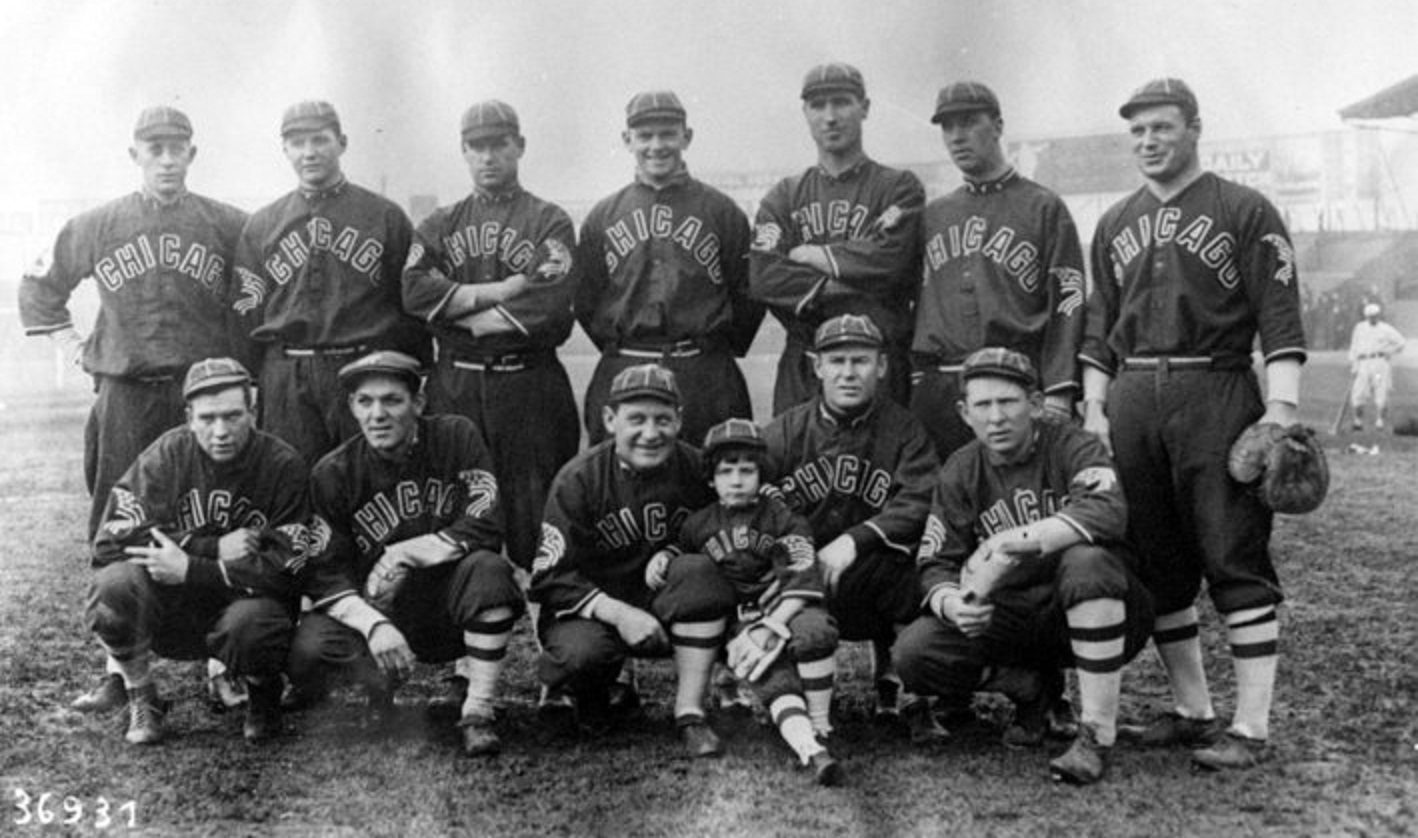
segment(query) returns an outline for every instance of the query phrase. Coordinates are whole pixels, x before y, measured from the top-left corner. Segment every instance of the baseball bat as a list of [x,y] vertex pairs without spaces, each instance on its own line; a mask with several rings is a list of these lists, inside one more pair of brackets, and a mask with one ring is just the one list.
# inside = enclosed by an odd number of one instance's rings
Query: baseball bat
[[1330,435],[1336,435],[1339,433],[1344,420],[1350,406],[1350,400],[1353,390],[1354,384],[1358,377],[1359,373],[1356,369],[1349,380],[1348,388],[1344,391],[1341,403],[1330,428]]

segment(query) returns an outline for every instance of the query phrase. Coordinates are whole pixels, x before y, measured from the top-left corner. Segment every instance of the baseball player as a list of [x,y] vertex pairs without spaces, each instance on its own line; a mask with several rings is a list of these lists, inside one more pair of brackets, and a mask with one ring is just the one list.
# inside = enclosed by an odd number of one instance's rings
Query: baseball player
[[299,574],[306,558],[307,471],[299,455],[279,438],[255,429],[251,376],[240,363],[227,357],[196,362],[187,372],[180,392],[186,403],[187,425],[169,430],[142,453],[114,485],[92,550],[96,573],[89,595],[86,620],[108,653],[110,673],[97,691],[109,706],[129,705],[129,721],[125,738],[132,744],[153,744],[163,739],[165,708],[149,669],[152,654],[179,660],[217,658],[233,676],[244,678],[249,696],[243,735],[249,741],[263,740],[280,734],[281,675],[294,626]]
[[[241,210],[186,191],[186,175],[197,153],[190,119],[175,107],[157,106],[142,110],[135,125],[129,155],[142,173],[142,189],[70,220],[62,229],[51,251],[22,277],[18,310],[27,335],[48,335],[93,377],[96,396],[85,430],[85,478],[92,500],[87,533],[93,540],[112,486],[141,452],[162,433],[184,421],[181,376],[196,361],[212,355],[240,354],[235,318],[231,315],[233,251],[246,217]],[[100,308],[92,334],[86,339],[76,330],[67,302],[78,284],[90,276],[96,281]]]
[[1004,125],[996,95],[983,84],[965,80],[940,89],[931,121],[939,125],[948,153],[964,177],[964,185],[927,205],[922,222],[922,286],[916,307],[912,357],[914,367],[911,408],[930,433],[942,460],[975,437],[958,410],[960,365],[968,354],[985,346],[1006,346],[1025,354],[1042,373],[1046,409],[1061,417],[1071,417],[1078,388],[1077,353],[1083,336],[1085,291],[1082,253],[1072,218],[1064,202],[1053,192],[1022,176],[1005,158],[1001,138]]
[[805,77],[801,93],[805,118],[818,152],[817,165],[778,183],[763,199],[757,213],[750,262],[750,294],[767,305],[787,331],[787,344],[780,358],[774,390],[773,415],[813,399],[819,390],[810,351],[816,327],[843,312],[869,316],[883,331],[886,342],[886,393],[903,405],[909,400],[911,308],[917,293],[918,231],[925,190],[915,174],[883,166],[868,158],[863,148],[862,127],[870,108],[861,72],[848,64],[832,63],[812,68]]
[[[1256,191],[1202,171],[1196,151],[1202,128],[1195,94],[1180,80],[1162,77],[1139,88],[1119,110],[1128,123],[1144,186],[1110,208],[1098,222],[1092,245],[1093,284],[1082,353],[1086,427],[1111,444],[1130,509],[1129,538],[1141,555],[1140,574],[1156,600],[1155,642],[1171,681],[1176,709],[1142,733],[1145,745],[1194,745],[1193,763],[1207,769],[1249,767],[1265,757],[1280,632],[1275,609],[1283,596],[1268,547],[1273,516],[1256,495],[1227,474],[1227,449],[1247,426],[1259,420],[1287,427],[1297,421],[1301,365],[1307,357],[1300,313],[1294,249],[1277,210]],[[1203,667],[1195,602],[1202,580],[1225,625],[1236,677],[1236,712],[1223,737],[1219,733]],[[1250,354],[1257,334],[1264,357],[1266,388],[1263,403]]]
[[[711,672],[737,600],[733,588],[708,555],[685,555],[670,564],[658,591],[647,585],[646,568],[653,555],[673,542],[688,514],[712,501],[697,448],[681,442],[681,395],[674,374],[662,366],[647,364],[625,368],[613,379],[602,414],[608,439],[577,456],[558,473],[548,500],[528,596],[541,606],[537,629],[542,647],[536,670],[550,697],[570,693],[582,723],[596,729],[609,720],[610,690],[627,658],[673,656],[677,682],[673,716],[683,744],[692,758],[719,755],[721,742],[706,720],[704,705]],[[559,707],[549,696],[542,702],[548,717]]]
[[842,314],[819,325],[813,344],[815,372],[821,387],[819,396],[776,417],[765,429],[768,472],[789,508],[809,519],[828,594],[828,606],[843,639],[873,641],[878,715],[889,718],[909,709],[907,721],[917,718],[914,697],[900,695],[899,682],[891,671],[889,650],[898,629],[916,618],[920,599],[912,560],[928,513],[931,479],[939,464],[924,428],[908,410],[880,392],[889,370],[883,334],[868,317]]
[[548,487],[560,467],[577,453],[581,428],[569,379],[555,351],[571,331],[573,226],[565,211],[520,187],[517,167],[526,147],[516,112],[506,103],[490,100],[472,105],[461,118],[462,149],[474,183],[473,192],[457,204],[441,208],[420,224],[403,273],[403,298],[406,311],[427,323],[437,342],[437,362],[428,384],[429,409],[436,414],[455,413],[471,417],[483,435],[503,492],[508,555],[520,568],[530,568]]
[[1375,429],[1382,430],[1385,426],[1386,407],[1392,384],[1390,357],[1401,352],[1406,344],[1404,337],[1390,324],[1380,320],[1381,308],[1377,303],[1367,303],[1363,310],[1364,319],[1355,325],[1351,337],[1348,355],[1353,381],[1350,397],[1353,410],[1352,431],[1363,431],[1363,408],[1372,398],[1375,408]]
[[[927,612],[904,630],[892,650],[905,688],[924,694],[970,693],[980,685],[988,667],[1008,665],[1051,670],[1064,663],[1077,667],[1083,711],[1079,734],[1070,749],[1050,763],[1052,775],[1068,783],[1091,784],[1103,778],[1115,736],[1122,666],[1147,644],[1152,624],[1150,596],[1130,569],[1132,558],[1122,543],[1128,510],[1112,463],[1099,440],[1068,422],[1044,420],[1043,396],[1032,363],[1021,352],[990,346],[969,355],[962,364],[960,412],[978,439],[954,453],[936,479],[926,531],[917,556]],[[1040,705],[1050,698],[1041,692],[1034,701]]]
[[718,501],[691,514],[680,529],[678,541],[653,556],[646,570],[646,582],[653,591],[663,587],[671,563],[690,555],[709,556],[732,585],[739,605],[727,650],[730,667],[750,684],[786,742],[820,785],[839,785],[845,772],[822,743],[832,731],[829,719],[838,632],[823,606],[824,592],[808,523],[776,497],[760,495],[766,445],[759,427],[745,419],[730,419],[710,429],[703,448],[704,464]]
[[410,221],[396,204],[345,179],[339,161],[349,143],[334,107],[323,101],[302,101],[286,109],[281,126],[283,150],[298,178],[298,189],[256,212],[243,230],[235,261],[241,293],[234,305],[257,345],[252,363],[260,363],[261,427],[286,439],[313,465],[322,455],[358,432],[336,377],[340,367],[373,350],[389,349],[427,358],[428,336],[417,320],[402,312],[399,283],[413,233]]
[[608,436],[602,416],[611,382],[621,370],[653,360],[675,373],[682,395],[683,433],[690,439],[700,440],[709,427],[727,418],[752,416],[747,386],[734,358],[747,352],[763,316],[762,308],[747,299],[748,218],[728,196],[689,175],[683,157],[694,136],[679,98],[668,90],[637,93],[627,105],[627,126],[622,139],[636,162],[635,181],[597,204],[583,222],[577,256],[578,285],[575,304],[578,320],[602,353],[587,391],[583,416],[592,445]]
[[496,754],[501,743],[493,727],[495,689],[512,630],[526,606],[510,562],[503,558],[498,484],[477,428],[465,416],[425,416],[418,360],[398,352],[379,351],[352,362],[337,372],[361,432],[321,459],[311,474],[311,562],[305,592],[314,606],[301,620],[291,647],[289,670],[298,706],[323,699],[330,670],[345,670],[372,691],[377,712],[388,713],[397,683],[409,675],[416,660],[443,662],[466,657],[469,664],[458,671],[468,681],[459,723],[465,755]]

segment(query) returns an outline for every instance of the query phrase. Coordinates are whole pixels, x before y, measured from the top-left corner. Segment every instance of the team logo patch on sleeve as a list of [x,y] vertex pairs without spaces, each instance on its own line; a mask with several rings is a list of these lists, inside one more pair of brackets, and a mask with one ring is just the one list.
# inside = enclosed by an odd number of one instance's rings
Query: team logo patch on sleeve
[[781,227],[775,223],[768,222],[755,225],[755,237],[752,249],[756,251],[765,252],[773,251],[777,249],[782,238],[783,232]]
[[566,541],[561,531],[551,524],[542,522],[538,549],[532,565],[532,572],[534,576],[548,571],[556,565],[564,557],[566,550]]
[[263,279],[248,269],[237,267],[236,273],[240,281],[240,297],[234,302],[233,307],[238,313],[245,314],[259,307],[264,299],[266,292],[266,286]]
[[1263,237],[1262,241],[1275,248],[1278,265],[1272,279],[1283,285],[1288,285],[1295,279],[1295,253],[1292,245],[1285,237],[1279,234],[1272,233]]
[[793,572],[802,572],[811,568],[816,558],[816,553],[811,542],[802,535],[788,535],[783,537],[779,541],[787,551],[788,559],[788,569]]
[[52,246],[38,255],[30,266],[25,271],[24,276],[35,278],[41,278],[47,276],[50,272],[53,266],[54,258],[54,250]]
[[938,516],[932,514],[928,516],[917,556],[918,562],[933,558],[938,554],[944,543],[946,532],[944,525]]
[[104,528],[112,535],[121,536],[140,526],[146,519],[146,513],[141,503],[130,490],[120,487],[114,487],[111,491],[111,499],[113,511],[109,520],[105,523]]
[[1084,305],[1086,294],[1085,282],[1083,274],[1080,270],[1064,267],[1050,268],[1050,274],[1058,281],[1060,288],[1060,299],[1057,309],[1057,313],[1065,317],[1070,316]]
[[872,227],[871,233],[890,231],[900,224],[905,215],[904,210],[898,205],[891,205],[879,215]]
[[1109,492],[1115,489],[1118,481],[1114,469],[1105,467],[1092,467],[1080,471],[1073,479],[1072,483],[1091,492]]
[[459,476],[465,486],[468,496],[465,514],[471,517],[484,517],[498,501],[498,486],[495,478],[490,472],[479,469],[460,471]]
[[404,270],[408,270],[418,264],[425,254],[425,249],[420,242],[415,242],[410,246],[404,266]]
[[332,535],[331,527],[321,515],[314,515],[304,534],[305,550],[305,555],[307,559],[321,555],[328,549]]
[[309,539],[307,527],[296,523],[291,523],[276,527],[277,532],[284,536],[289,540],[292,550],[291,557],[283,569],[292,574],[298,574],[304,567],[309,557]]
[[547,252],[547,257],[535,271],[536,276],[549,281],[563,277],[569,273],[573,261],[570,249],[562,242],[556,239],[549,239],[543,244]]

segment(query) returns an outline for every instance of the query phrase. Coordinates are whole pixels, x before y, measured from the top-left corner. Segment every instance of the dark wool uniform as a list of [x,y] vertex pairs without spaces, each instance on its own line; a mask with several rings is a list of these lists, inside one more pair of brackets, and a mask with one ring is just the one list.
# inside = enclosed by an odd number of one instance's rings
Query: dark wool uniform
[[653,361],[674,372],[683,399],[683,438],[699,440],[711,426],[731,417],[752,418],[748,389],[735,359],[748,351],[764,312],[746,297],[749,230],[746,216],[729,197],[683,172],[659,189],[638,180],[598,203],[583,222],[576,263],[579,279],[575,307],[579,323],[603,353],[586,392],[584,417],[591,444],[606,438],[602,415],[612,380],[624,368]]
[[243,344],[231,305],[233,297],[232,258],[246,214],[237,208],[188,192],[167,206],[141,191],[77,216],[63,227],[51,252],[22,277],[19,293],[19,314],[27,335],[47,334],[74,326],[67,302],[76,286],[88,276],[96,281],[100,305],[97,320],[83,350],[83,367],[93,378],[97,396],[85,430],[85,480],[92,497],[88,534],[93,539],[112,486],[145,448],[167,430],[185,421],[180,377],[191,364],[206,357],[240,354]]
[[412,225],[398,205],[362,187],[343,181],[322,191],[296,190],[255,213],[244,228],[236,258],[240,295],[235,304],[260,348],[250,360],[259,366],[261,426],[289,441],[311,464],[357,431],[336,375],[339,367],[372,350],[394,349],[427,361],[429,338],[416,319],[402,313],[399,281],[412,237]]
[[880,396],[864,413],[851,419],[834,417],[820,398],[787,410],[764,429],[769,475],[789,508],[807,517],[819,549],[844,533],[853,538],[859,555],[843,574],[828,604],[845,640],[891,639],[895,625],[909,622],[917,613],[919,594],[913,559],[928,510],[931,479],[939,464],[925,430],[906,408]]
[[[530,568],[548,488],[556,473],[579,449],[580,426],[571,385],[555,349],[569,337],[572,323],[574,229],[566,212],[516,186],[505,194],[477,190],[458,203],[438,210],[419,226],[403,275],[404,309],[427,323],[437,342],[437,363],[428,383],[429,410],[435,414],[456,413],[472,418],[482,433],[504,496],[508,554],[519,567]],[[498,282],[517,272],[528,275],[535,284],[524,293],[494,309],[513,330],[478,337],[443,313],[459,285]]]
[[[272,435],[255,430],[244,450],[231,462],[217,463],[203,451],[189,428],[172,428],[144,451],[112,488],[92,554],[97,573],[88,597],[87,622],[115,659],[123,661],[150,650],[163,657],[187,660],[217,658],[235,675],[262,677],[280,673],[286,663],[298,594],[298,576],[306,560],[307,470],[294,449]],[[127,560],[126,547],[153,546],[155,528],[179,544],[191,559],[185,581],[178,585],[157,585],[143,567]],[[218,559],[218,541],[222,536],[244,527],[259,530],[259,548],[243,559],[226,561]]]
[[417,439],[398,463],[376,453],[361,434],[345,442],[318,462],[311,475],[312,555],[303,584],[313,609],[302,617],[291,651],[290,672],[292,683],[314,695],[322,690],[326,669],[338,667],[373,672],[375,667],[365,636],[326,613],[340,599],[360,596],[370,573],[388,545],[425,535],[436,535],[462,556],[450,562],[413,569],[385,615],[404,636],[418,660],[444,663],[465,653],[464,630],[478,625],[474,617],[489,608],[507,607],[518,617],[526,608],[510,564],[500,553],[502,542],[498,484],[476,426],[463,416],[431,416],[418,419]]
[[678,441],[667,462],[657,468],[637,472],[615,454],[614,440],[608,440],[578,455],[557,474],[547,503],[529,596],[542,606],[538,628],[542,646],[537,675],[548,687],[583,692],[609,687],[631,652],[613,626],[584,616],[587,606],[602,593],[652,614],[663,623],[708,621],[727,617],[735,607],[734,590],[709,556],[683,556],[670,564],[666,587],[652,592],[645,583],[644,571],[652,555],[672,544],[689,513],[713,501],[696,448]]
[[917,558],[925,601],[938,587],[959,585],[962,569],[975,549],[993,534],[1055,516],[1077,531],[1084,541],[1060,552],[1024,559],[1004,576],[990,599],[995,608],[985,632],[969,638],[953,624],[931,613],[920,617],[900,634],[892,655],[905,689],[923,694],[968,694],[979,682],[986,666],[1011,665],[1050,670],[1074,665],[1065,613],[1074,606],[1092,599],[1121,599],[1126,607],[1125,659],[1130,660],[1147,644],[1153,621],[1150,597],[1131,569],[1135,559],[1122,543],[1128,511],[1114,467],[1099,439],[1070,424],[1040,421],[1026,450],[1015,461],[1005,462],[976,440],[957,451],[936,477],[926,529]]
[[1141,575],[1156,599],[1158,614],[1171,614],[1192,604],[1205,577],[1212,600],[1223,614],[1280,602],[1281,592],[1268,549],[1273,515],[1250,489],[1227,474],[1228,446],[1265,411],[1249,353],[1258,334],[1265,359],[1305,358],[1294,250],[1277,210],[1257,191],[1206,173],[1165,203],[1144,187],[1107,210],[1096,228],[1092,250],[1094,290],[1088,304],[1087,332],[1080,360],[1115,377],[1107,403],[1115,456],[1130,507],[1129,536],[1142,558]]
[[[766,304],[787,331],[787,344],[780,358],[774,390],[773,415],[810,400],[819,390],[809,353],[817,327],[826,320],[847,313],[869,316],[883,332],[889,364],[887,394],[904,405],[909,397],[909,349],[912,324],[911,308],[917,294],[918,232],[925,191],[915,174],[866,160],[835,177],[816,166],[779,182],[764,198],[757,213],[750,263],[751,296]],[[788,259],[788,253],[799,244],[823,245],[833,270],[829,275]],[[844,295],[823,294],[829,279],[845,285],[852,292]]]
[[959,379],[960,366],[969,354],[987,346],[1004,346],[1026,355],[1041,373],[1044,393],[1072,398],[1078,387],[1077,355],[1083,337],[1085,293],[1083,259],[1076,229],[1065,203],[1054,193],[1011,170],[996,181],[969,183],[927,205],[922,223],[922,284],[916,308],[912,356],[915,375],[910,407],[930,433],[942,460],[975,437],[955,407],[962,396]]
[[786,625],[792,635],[785,651],[753,686],[766,707],[783,695],[802,695],[803,687],[795,662],[821,660],[835,654],[838,637],[834,622],[823,608],[824,588],[813,545],[811,528],[803,517],[789,510],[781,499],[763,495],[752,506],[731,508],[717,502],[691,514],[681,527],[678,541],[669,548],[679,562],[685,553],[710,557],[733,587],[738,604],[737,622],[729,627],[731,636],[775,609],[786,598],[802,599],[806,604]]

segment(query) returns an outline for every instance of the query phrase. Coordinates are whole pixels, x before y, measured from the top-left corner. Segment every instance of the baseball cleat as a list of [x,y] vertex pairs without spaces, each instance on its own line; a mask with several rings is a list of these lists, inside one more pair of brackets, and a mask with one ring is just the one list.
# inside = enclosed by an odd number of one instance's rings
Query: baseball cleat
[[165,712],[158,697],[155,684],[151,683],[128,691],[129,722],[125,737],[130,744],[139,745],[156,744],[164,738],[163,720]]
[[873,710],[873,721],[889,724],[894,723],[899,719],[901,714],[899,705],[902,687],[900,681],[893,678],[880,678],[875,683],[875,702]]
[[465,756],[473,757],[495,755],[501,751],[501,740],[493,729],[493,721],[491,717],[469,716],[460,720],[458,724],[461,732],[463,752]]
[[575,703],[571,696],[560,690],[551,689],[542,685],[536,712],[538,722],[545,735],[553,737],[566,737],[575,733],[577,725],[577,712]]
[[124,707],[129,699],[121,676],[115,673],[105,674],[99,684],[92,689],[72,701],[70,705],[71,709],[83,713],[107,713]]
[[247,699],[246,713],[243,728],[243,736],[247,742],[259,742],[278,737],[282,732],[281,700],[283,686],[280,676],[272,676],[259,683],[247,680],[245,684]]
[[1220,739],[1205,747],[1192,751],[1192,763],[1195,769],[1211,771],[1252,768],[1269,758],[1269,748],[1266,740],[1248,737],[1229,729]]
[[936,719],[929,701],[924,698],[914,698],[901,708],[900,716],[908,731],[912,746],[931,747],[943,744],[950,740],[950,734]]
[[845,779],[845,772],[841,764],[830,755],[829,751],[823,750],[811,755],[808,762],[804,767],[812,771],[815,784],[827,787],[833,787],[842,785]]
[[1014,718],[1002,736],[1002,742],[1006,747],[1017,750],[1037,748],[1044,743],[1049,729],[1048,712],[1052,702],[1051,698],[1041,693],[1033,699],[1016,702]]
[[1055,781],[1076,785],[1089,785],[1100,781],[1106,773],[1110,749],[1099,745],[1094,728],[1087,724],[1079,726],[1079,733],[1067,751],[1049,763],[1051,776]]
[[689,756],[693,758],[715,757],[722,753],[722,745],[718,736],[701,716],[689,716],[677,721],[680,737]]
[[1138,742],[1141,746],[1149,748],[1169,747],[1179,745],[1191,747],[1203,747],[1214,743],[1224,730],[1224,723],[1215,717],[1207,719],[1198,719],[1181,716],[1175,712],[1169,712],[1144,728],[1138,736]]

